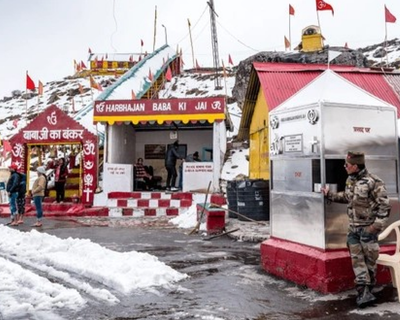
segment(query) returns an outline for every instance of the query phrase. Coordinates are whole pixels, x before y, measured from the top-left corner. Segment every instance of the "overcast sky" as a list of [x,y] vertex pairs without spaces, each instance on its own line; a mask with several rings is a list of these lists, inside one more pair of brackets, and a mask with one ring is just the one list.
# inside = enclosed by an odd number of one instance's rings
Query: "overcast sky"
[[[155,5],[157,8],[157,26],[156,49],[164,44],[166,30],[168,42],[174,49],[178,46],[183,49],[185,68],[193,67],[193,63],[187,19],[190,19],[194,54],[200,66],[212,66],[210,26],[210,16],[206,0],[67,0],[0,0],[0,43],[2,62],[0,66],[0,97],[7,95],[14,89],[25,89],[26,70],[36,84],[40,80],[44,83],[54,80],[59,80],[73,73],[73,59],[87,61],[89,46],[94,53],[108,53],[109,57],[114,53],[140,53],[140,39],[144,41],[143,51],[151,52],[153,48],[154,20]],[[291,17],[291,38],[294,47],[300,40],[301,29],[312,24],[318,24],[315,0],[251,0],[241,1],[213,0],[218,15],[217,26],[220,59],[227,63],[229,53],[235,65],[247,57],[264,50],[284,50],[284,34],[289,38],[289,22],[288,7],[289,3],[295,8],[295,15]],[[382,42],[385,36],[384,5],[399,19],[400,19],[400,1],[396,0],[328,0],[335,10],[335,17],[328,11],[319,11],[319,18],[322,31],[328,45],[343,45],[347,42],[350,48],[356,48]],[[400,21],[387,25],[389,40],[400,34]]]

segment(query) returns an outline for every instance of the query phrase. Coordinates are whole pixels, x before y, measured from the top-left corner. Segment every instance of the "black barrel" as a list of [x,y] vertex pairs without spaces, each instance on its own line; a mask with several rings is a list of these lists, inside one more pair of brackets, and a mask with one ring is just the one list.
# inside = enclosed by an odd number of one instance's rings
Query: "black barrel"
[[228,217],[231,218],[237,218],[237,216],[236,214],[232,212],[233,211],[235,212],[238,212],[237,203],[237,185],[238,181],[234,180],[230,181],[227,181],[227,195],[228,209],[232,211],[229,211],[228,213]]
[[[237,205],[238,213],[254,220],[260,221],[261,220],[269,220],[269,180],[258,179],[252,180],[238,181],[237,187]],[[239,220],[245,221],[247,220],[239,215]]]

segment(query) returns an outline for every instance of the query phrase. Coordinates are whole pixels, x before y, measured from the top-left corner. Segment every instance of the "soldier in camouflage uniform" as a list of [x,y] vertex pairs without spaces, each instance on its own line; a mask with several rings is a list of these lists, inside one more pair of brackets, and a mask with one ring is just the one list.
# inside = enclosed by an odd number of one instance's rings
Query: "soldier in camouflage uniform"
[[379,254],[378,234],[385,228],[390,212],[390,206],[384,182],[377,176],[369,173],[365,166],[365,158],[363,153],[348,152],[346,159],[345,166],[348,176],[346,183],[345,191],[334,193],[323,187],[322,191],[329,200],[342,203],[347,203],[347,212],[349,219],[349,228],[347,238],[347,244],[350,254],[355,275],[355,282],[358,295],[356,300],[358,307],[364,307],[376,300],[375,296],[371,293],[372,288],[376,282],[376,272],[377,266],[376,261]]

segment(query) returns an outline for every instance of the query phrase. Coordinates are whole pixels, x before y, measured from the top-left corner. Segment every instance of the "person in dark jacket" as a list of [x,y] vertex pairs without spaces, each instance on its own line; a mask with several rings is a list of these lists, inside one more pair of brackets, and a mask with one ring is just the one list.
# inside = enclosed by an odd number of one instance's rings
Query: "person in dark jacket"
[[67,179],[68,173],[69,175],[68,165],[65,160],[65,158],[60,158],[56,167],[55,172],[55,182],[56,198],[56,202],[59,203],[64,201],[65,195],[65,186]]
[[14,226],[18,225],[17,220],[17,200],[19,188],[20,180],[20,176],[17,171],[18,167],[15,163],[12,163],[9,167],[10,172],[10,176],[7,182],[6,189],[6,190],[8,194],[11,217],[11,221],[7,224]]
[[26,199],[25,201],[26,191],[26,175],[23,173],[18,173],[20,176],[20,181],[18,194],[17,199],[17,210],[18,212],[16,222],[19,226],[19,224],[23,224],[23,220],[25,211],[25,205]]
[[177,139],[170,147],[167,152],[166,154],[165,161],[165,166],[167,170],[167,174],[166,189],[172,191],[176,191],[178,190],[175,186],[177,176],[176,163],[178,159],[182,159],[178,152],[179,141]]

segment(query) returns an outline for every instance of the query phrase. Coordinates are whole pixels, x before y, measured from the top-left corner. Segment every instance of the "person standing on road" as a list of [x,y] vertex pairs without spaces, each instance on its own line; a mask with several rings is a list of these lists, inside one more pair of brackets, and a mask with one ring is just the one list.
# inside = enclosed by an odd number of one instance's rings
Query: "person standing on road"
[[68,164],[66,163],[65,158],[60,158],[56,167],[55,172],[55,182],[56,198],[56,202],[58,203],[62,203],[64,202],[65,194],[65,186],[68,174],[69,174],[68,168]]
[[178,190],[175,186],[177,176],[176,165],[177,159],[182,159],[178,152],[179,140],[176,140],[169,148],[166,154],[165,161],[165,166],[167,170],[166,190],[172,191],[176,191]]
[[46,186],[47,182],[46,172],[45,168],[42,166],[36,169],[38,176],[36,180],[34,182],[32,189],[32,195],[35,207],[36,208],[37,220],[33,227],[39,227],[43,226],[41,221],[43,216],[42,202],[45,195]]
[[10,172],[10,176],[7,182],[6,189],[7,194],[8,192],[9,204],[10,208],[11,218],[10,222],[8,224],[13,226],[17,226],[18,225],[17,220],[17,200],[19,188],[20,180],[20,176],[17,171],[18,167],[15,163],[12,163],[9,167]]
[[25,201],[26,191],[26,175],[23,173],[19,173],[20,177],[20,181],[18,194],[17,199],[17,213],[18,211],[16,222],[19,226],[19,224],[23,224],[23,220],[25,211],[25,205],[26,199]]
[[363,153],[355,152],[348,152],[344,166],[348,175],[345,190],[341,192],[333,193],[327,188],[321,188],[321,192],[331,201],[343,203],[347,203],[347,212],[349,219],[349,227],[347,237],[347,244],[350,254],[353,269],[355,276],[355,281],[356,289],[358,294],[356,300],[357,305],[362,308],[372,304],[376,299],[371,291],[376,282],[377,261],[379,254],[378,234],[385,228],[391,209],[384,182],[377,176],[369,173],[365,165],[365,157]]

